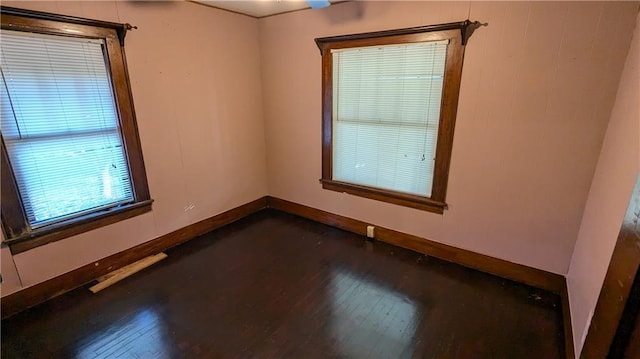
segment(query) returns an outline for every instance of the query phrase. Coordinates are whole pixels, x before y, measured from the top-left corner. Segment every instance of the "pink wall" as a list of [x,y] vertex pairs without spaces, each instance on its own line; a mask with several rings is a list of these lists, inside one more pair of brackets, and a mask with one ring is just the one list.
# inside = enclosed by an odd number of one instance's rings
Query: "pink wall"
[[[265,195],[271,195],[503,259],[562,274],[567,273],[575,242],[578,237],[569,275],[574,334],[580,338],[599,291],[632,184],[640,164],[638,113],[638,30],[621,84],[617,88],[637,14],[638,3],[516,2],[358,2],[337,4],[320,11],[303,11],[257,20],[185,2],[2,2],[6,5],[133,24],[140,28],[128,34],[126,48],[139,127],[154,207],[151,213],[12,256],[2,249],[3,296],[23,286],[32,285]],[[442,216],[325,190],[317,183],[320,176],[320,54],[313,41],[315,37],[460,21],[468,17],[490,23],[473,35],[466,52],[448,194],[449,210]],[[608,134],[600,153],[604,133]],[[184,211],[192,203],[196,209]]]
[[[567,272],[587,196],[635,21],[638,3],[516,2],[473,2],[360,2],[336,4],[322,11],[304,11],[266,18],[260,21],[264,107],[268,157],[268,179],[270,195],[492,256],[561,274]],[[322,189],[318,181],[321,175],[321,58],[313,38],[318,37],[442,23],[467,19],[469,13],[471,19],[490,23],[474,33],[466,49],[447,200],[451,208],[442,216]]]
[[[625,64],[612,113],[589,194],[568,275],[568,282],[576,353],[580,353],[593,311],[599,295],[636,179],[640,171],[640,27],[636,25],[630,50]],[[640,15],[637,20],[640,25]]]
[[3,281],[0,287],[0,295],[7,293],[11,293],[21,288],[21,285],[16,268],[12,260],[11,253],[8,247],[2,247],[0,250],[0,258],[1,270]]
[[[262,104],[258,23],[255,19],[214,9],[188,2],[141,2],[127,1],[81,2],[49,1],[40,3],[2,1],[5,5],[117,22],[129,22],[139,27],[126,36],[126,50],[138,122],[151,194],[155,202],[150,213],[28,251],[12,257],[25,287],[32,285],[258,198],[267,194],[265,147]],[[2,274],[12,272],[11,257],[2,250]],[[3,296],[20,287],[3,285]],[[192,211],[184,211],[191,204],[196,205]]]

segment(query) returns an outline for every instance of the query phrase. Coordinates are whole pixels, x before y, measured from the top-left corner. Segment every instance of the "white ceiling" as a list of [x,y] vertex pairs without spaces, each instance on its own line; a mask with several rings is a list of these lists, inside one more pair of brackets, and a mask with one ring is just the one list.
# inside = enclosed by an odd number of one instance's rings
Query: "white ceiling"
[[[310,7],[306,0],[190,0],[192,1],[213,7],[240,13],[254,17],[261,17],[283,13],[298,10],[311,8]],[[330,2],[337,2],[337,0],[330,0]]]

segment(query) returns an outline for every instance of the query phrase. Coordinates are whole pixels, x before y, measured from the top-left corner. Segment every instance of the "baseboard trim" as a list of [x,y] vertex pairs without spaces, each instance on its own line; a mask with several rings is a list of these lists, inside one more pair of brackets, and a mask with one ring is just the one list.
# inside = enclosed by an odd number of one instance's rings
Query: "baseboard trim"
[[[386,228],[374,224],[376,239],[393,245],[411,250],[504,278],[554,293],[560,297],[562,309],[566,359],[575,359],[573,339],[567,288],[565,277],[561,275],[496,258],[436,242],[431,240]],[[366,227],[373,224],[335,214],[275,197],[267,196],[267,207],[315,221],[361,235],[366,235]]]
[[[43,282],[5,296],[0,299],[2,320],[6,318],[93,281],[110,272],[178,245],[196,237],[231,223],[266,208],[271,208],[287,213],[295,215],[361,235],[366,235],[366,226],[371,224],[274,197],[266,196],[256,200],[123,251],[71,271]],[[475,269],[511,280],[555,293],[561,298],[564,329],[566,358],[575,359],[567,288],[565,278],[560,275],[461,249],[376,225],[376,238],[381,241]]]
[[194,238],[233,222],[266,208],[267,204],[267,197],[263,197],[253,201],[164,235],[131,248],[94,262],[48,280],[20,290],[1,298],[0,302],[2,319],[6,318],[41,303],[86,284],[110,272],[118,269],[151,255],[156,254]]
[[[375,239],[391,244],[481,271],[552,292],[560,296],[565,286],[565,278],[561,275],[515,263],[447,245],[416,236],[375,225]],[[267,200],[267,206],[284,212],[296,215],[358,234],[366,236],[366,226],[372,224],[281,199],[269,196]]]

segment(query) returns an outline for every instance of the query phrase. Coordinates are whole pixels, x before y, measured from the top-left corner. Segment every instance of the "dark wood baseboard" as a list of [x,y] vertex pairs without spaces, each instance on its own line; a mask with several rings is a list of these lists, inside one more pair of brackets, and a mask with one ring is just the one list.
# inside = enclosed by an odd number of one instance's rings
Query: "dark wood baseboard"
[[461,265],[545,290],[561,295],[566,285],[564,276],[481,254],[447,245],[416,236],[324,211],[292,202],[269,196],[267,200],[268,207],[296,215],[362,235],[366,235],[366,226],[375,225],[375,239]]
[[[366,227],[373,224],[331,213],[274,197],[267,196],[256,200],[123,251],[76,269],[72,271],[0,298],[2,319],[3,319],[88,283],[106,274],[143,258],[163,251],[268,207],[362,235],[366,235]],[[435,242],[419,237],[378,226],[376,226],[376,239],[391,244],[525,284],[557,294],[561,298],[564,326],[567,358],[574,358],[573,340],[566,283],[563,276]]]
[[566,358],[575,359],[574,353],[572,329],[566,282],[565,277],[557,274],[461,249],[405,233],[317,209],[274,197],[268,196],[267,201],[268,207],[362,235],[366,235],[366,229],[368,225],[375,225],[375,239],[404,248],[435,257],[481,271],[551,292],[559,296],[561,300],[565,341]]
[[196,237],[233,222],[265,208],[267,203],[267,196],[258,199],[162,236],[97,261],[91,263],[46,281],[23,289],[0,298],[2,319],[3,319],[88,283],[112,271],[185,242]]

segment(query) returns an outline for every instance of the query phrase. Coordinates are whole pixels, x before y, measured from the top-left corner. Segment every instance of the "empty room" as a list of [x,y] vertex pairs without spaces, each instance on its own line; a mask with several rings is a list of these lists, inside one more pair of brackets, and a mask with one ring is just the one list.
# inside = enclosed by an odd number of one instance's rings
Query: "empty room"
[[640,358],[640,1],[340,1],[334,0],[2,1],[0,42],[1,90],[1,358]]

